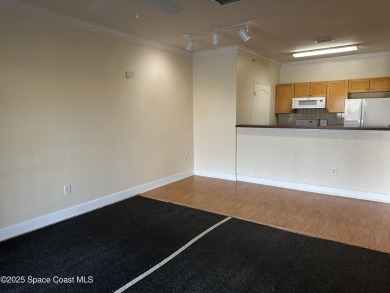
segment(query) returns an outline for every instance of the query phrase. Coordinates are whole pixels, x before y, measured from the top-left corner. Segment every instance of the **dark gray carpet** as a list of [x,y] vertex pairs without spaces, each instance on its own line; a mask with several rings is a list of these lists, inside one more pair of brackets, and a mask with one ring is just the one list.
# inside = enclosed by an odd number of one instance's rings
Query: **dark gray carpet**
[[[103,208],[27,234],[0,243],[0,276],[25,276],[25,283],[16,285],[0,283],[0,292],[68,292],[110,292],[119,288],[171,254],[199,234],[224,218],[218,215],[167,203],[157,201],[137,196]],[[50,278],[51,282],[47,284],[28,284],[28,276],[39,278]],[[74,277],[74,283],[60,284],[52,283],[55,276],[69,279]],[[77,276],[92,277],[93,282],[84,284],[77,283]]]
[[[113,292],[163,260],[199,234],[226,217],[137,196],[121,202],[4,242],[0,243],[0,276],[25,276],[24,284],[0,284],[0,292]],[[231,219],[206,235],[168,263],[130,288],[130,292],[390,292],[390,258],[387,254],[296,234],[235,219]],[[33,285],[28,282],[28,276],[49,279],[51,283]],[[71,283],[53,284],[56,275]],[[76,282],[84,277],[86,284]]]
[[208,234],[173,260],[157,271],[133,286],[129,292],[333,292],[360,292],[364,293],[379,292],[390,292],[390,258],[388,254],[382,253],[325,240],[300,235],[264,226],[235,219],[231,219]]

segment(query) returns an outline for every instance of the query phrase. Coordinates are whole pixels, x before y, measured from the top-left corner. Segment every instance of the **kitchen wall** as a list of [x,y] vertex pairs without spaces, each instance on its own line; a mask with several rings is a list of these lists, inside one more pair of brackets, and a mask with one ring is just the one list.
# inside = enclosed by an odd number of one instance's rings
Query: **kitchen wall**
[[268,117],[266,124],[276,124],[275,109],[276,85],[279,83],[280,63],[264,58],[255,53],[243,48],[238,51],[237,64],[237,105],[236,124],[253,124],[254,98],[254,82],[269,83],[271,90],[269,94],[269,101],[267,109],[262,109],[258,111]]
[[[324,81],[352,79],[378,77],[385,77],[390,76],[390,53],[380,53],[378,54],[367,54],[348,57],[328,58],[320,59],[309,61],[303,61],[287,63],[282,64],[280,71],[280,83],[296,83],[301,82]],[[303,109],[290,114],[277,114],[277,118],[278,124],[285,125],[295,125],[296,119],[314,119],[318,118],[328,120],[328,125],[336,126],[343,125],[343,113],[328,113],[324,110],[309,110]],[[352,94],[350,98],[364,98],[369,94]],[[368,95],[372,97],[383,97],[389,95],[385,93],[377,93]]]
[[195,174],[235,180],[236,129],[235,131],[236,119],[237,66],[237,48],[227,48],[196,53],[194,57],[194,73],[193,83],[194,91],[193,95],[194,103],[194,162]]
[[280,83],[292,83],[318,81],[324,81],[365,78],[376,77],[385,77],[390,76],[390,53],[358,55],[354,57],[327,58],[310,61],[305,61],[286,63],[282,64],[280,71]]
[[[0,229],[99,199],[128,189],[193,170],[193,115],[192,92],[192,58],[187,56],[157,49],[15,12],[0,8]],[[63,194],[63,184],[72,184],[72,193],[69,197]],[[129,70],[135,75],[127,80],[124,73]]]
[[296,125],[297,120],[316,120],[318,117],[321,120],[326,120],[328,126],[344,126],[344,113],[330,113],[325,110],[327,109],[296,109],[294,113],[286,114],[277,114],[277,125]]

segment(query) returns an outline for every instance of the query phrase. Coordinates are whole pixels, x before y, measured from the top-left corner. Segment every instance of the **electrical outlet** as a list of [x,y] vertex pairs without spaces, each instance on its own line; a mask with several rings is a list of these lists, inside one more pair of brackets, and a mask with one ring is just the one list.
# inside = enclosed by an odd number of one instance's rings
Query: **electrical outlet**
[[332,168],[332,174],[333,176],[337,176],[337,170],[338,172],[337,168]]
[[64,195],[70,195],[71,193],[71,185],[70,184],[66,184],[65,186],[64,184]]
[[187,161],[187,157],[185,155],[183,160],[185,164]]

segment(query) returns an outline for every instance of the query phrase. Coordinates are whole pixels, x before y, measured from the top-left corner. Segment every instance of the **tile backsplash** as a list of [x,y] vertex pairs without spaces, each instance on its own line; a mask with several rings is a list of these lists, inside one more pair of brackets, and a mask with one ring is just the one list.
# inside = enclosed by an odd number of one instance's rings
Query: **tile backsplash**
[[324,109],[297,109],[295,113],[285,114],[277,114],[276,116],[278,125],[296,125],[296,120],[307,119],[317,119],[318,117],[322,120],[327,120],[329,126],[343,126],[344,120],[344,113],[329,113]]

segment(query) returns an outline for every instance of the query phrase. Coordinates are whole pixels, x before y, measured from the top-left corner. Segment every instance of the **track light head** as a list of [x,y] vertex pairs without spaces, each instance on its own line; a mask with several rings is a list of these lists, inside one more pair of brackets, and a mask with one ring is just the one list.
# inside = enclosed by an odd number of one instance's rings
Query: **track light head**
[[213,33],[213,37],[212,41],[213,39],[213,44],[215,45],[219,45],[219,33],[218,31],[214,31]]
[[242,29],[239,30],[239,34],[243,41],[246,42],[251,38],[251,37],[248,32],[248,31],[242,28]]
[[186,50],[190,52],[192,52],[193,49],[195,45],[195,41],[189,38],[186,46]]

